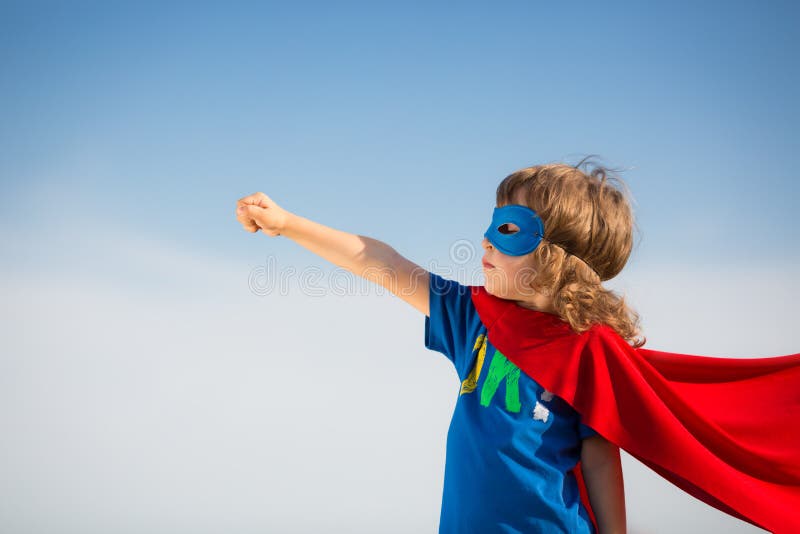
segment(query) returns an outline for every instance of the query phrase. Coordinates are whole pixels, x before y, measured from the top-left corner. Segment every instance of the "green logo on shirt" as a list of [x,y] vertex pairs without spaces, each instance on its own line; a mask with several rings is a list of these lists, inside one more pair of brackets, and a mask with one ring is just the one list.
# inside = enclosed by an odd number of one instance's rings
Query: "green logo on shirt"
[[[505,409],[510,412],[518,413],[521,409],[521,404],[519,398],[519,385],[520,369],[512,362],[507,359],[498,349],[494,351],[487,375],[480,393],[480,404],[485,407],[489,406],[501,382],[505,381]],[[473,351],[478,350],[475,364],[470,374],[462,383],[460,394],[470,393],[476,389],[478,380],[484,363],[487,346],[487,340],[485,334],[480,334],[476,341]]]

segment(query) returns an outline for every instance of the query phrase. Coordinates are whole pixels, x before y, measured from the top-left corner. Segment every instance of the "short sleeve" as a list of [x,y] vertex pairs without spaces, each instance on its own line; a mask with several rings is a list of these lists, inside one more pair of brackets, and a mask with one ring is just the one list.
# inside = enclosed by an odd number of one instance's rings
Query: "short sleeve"
[[448,280],[434,273],[429,273],[430,277],[429,288],[429,315],[425,317],[425,346],[429,349],[442,353],[453,362],[460,376],[463,374],[466,359],[472,352],[472,346],[481,324],[477,311],[472,301],[470,286],[463,285],[453,280]]

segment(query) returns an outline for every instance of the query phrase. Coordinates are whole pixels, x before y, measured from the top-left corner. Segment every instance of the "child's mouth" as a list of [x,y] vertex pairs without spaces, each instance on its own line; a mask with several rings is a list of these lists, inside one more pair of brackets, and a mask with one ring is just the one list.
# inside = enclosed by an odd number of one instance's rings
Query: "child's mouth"
[[489,263],[486,260],[482,260],[483,267],[486,269],[491,269],[495,266]]

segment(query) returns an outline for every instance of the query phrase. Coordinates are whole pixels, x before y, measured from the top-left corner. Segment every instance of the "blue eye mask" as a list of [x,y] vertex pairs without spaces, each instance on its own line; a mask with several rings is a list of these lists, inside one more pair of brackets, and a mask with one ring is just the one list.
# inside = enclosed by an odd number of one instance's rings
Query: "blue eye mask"
[[[507,205],[502,207],[495,207],[491,223],[484,235],[498,250],[505,254],[513,256],[519,256],[527,254],[536,249],[544,235],[544,223],[535,211],[523,205]],[[506,227],[501,233],[500,228],[509,223],[515,224],[520,230],[511,230]]]

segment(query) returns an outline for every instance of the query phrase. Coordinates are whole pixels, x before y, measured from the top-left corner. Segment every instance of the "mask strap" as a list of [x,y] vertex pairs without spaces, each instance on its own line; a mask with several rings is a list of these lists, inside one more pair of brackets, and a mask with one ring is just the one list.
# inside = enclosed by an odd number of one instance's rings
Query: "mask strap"
[[544,236],[542,239],[553,245],[554,245],[562,249],[565,253],[578,259],[592,270],[602,281],[602,278],[593,266],[579,256],[571,252],[568,248],[561,244],[554,242]]

